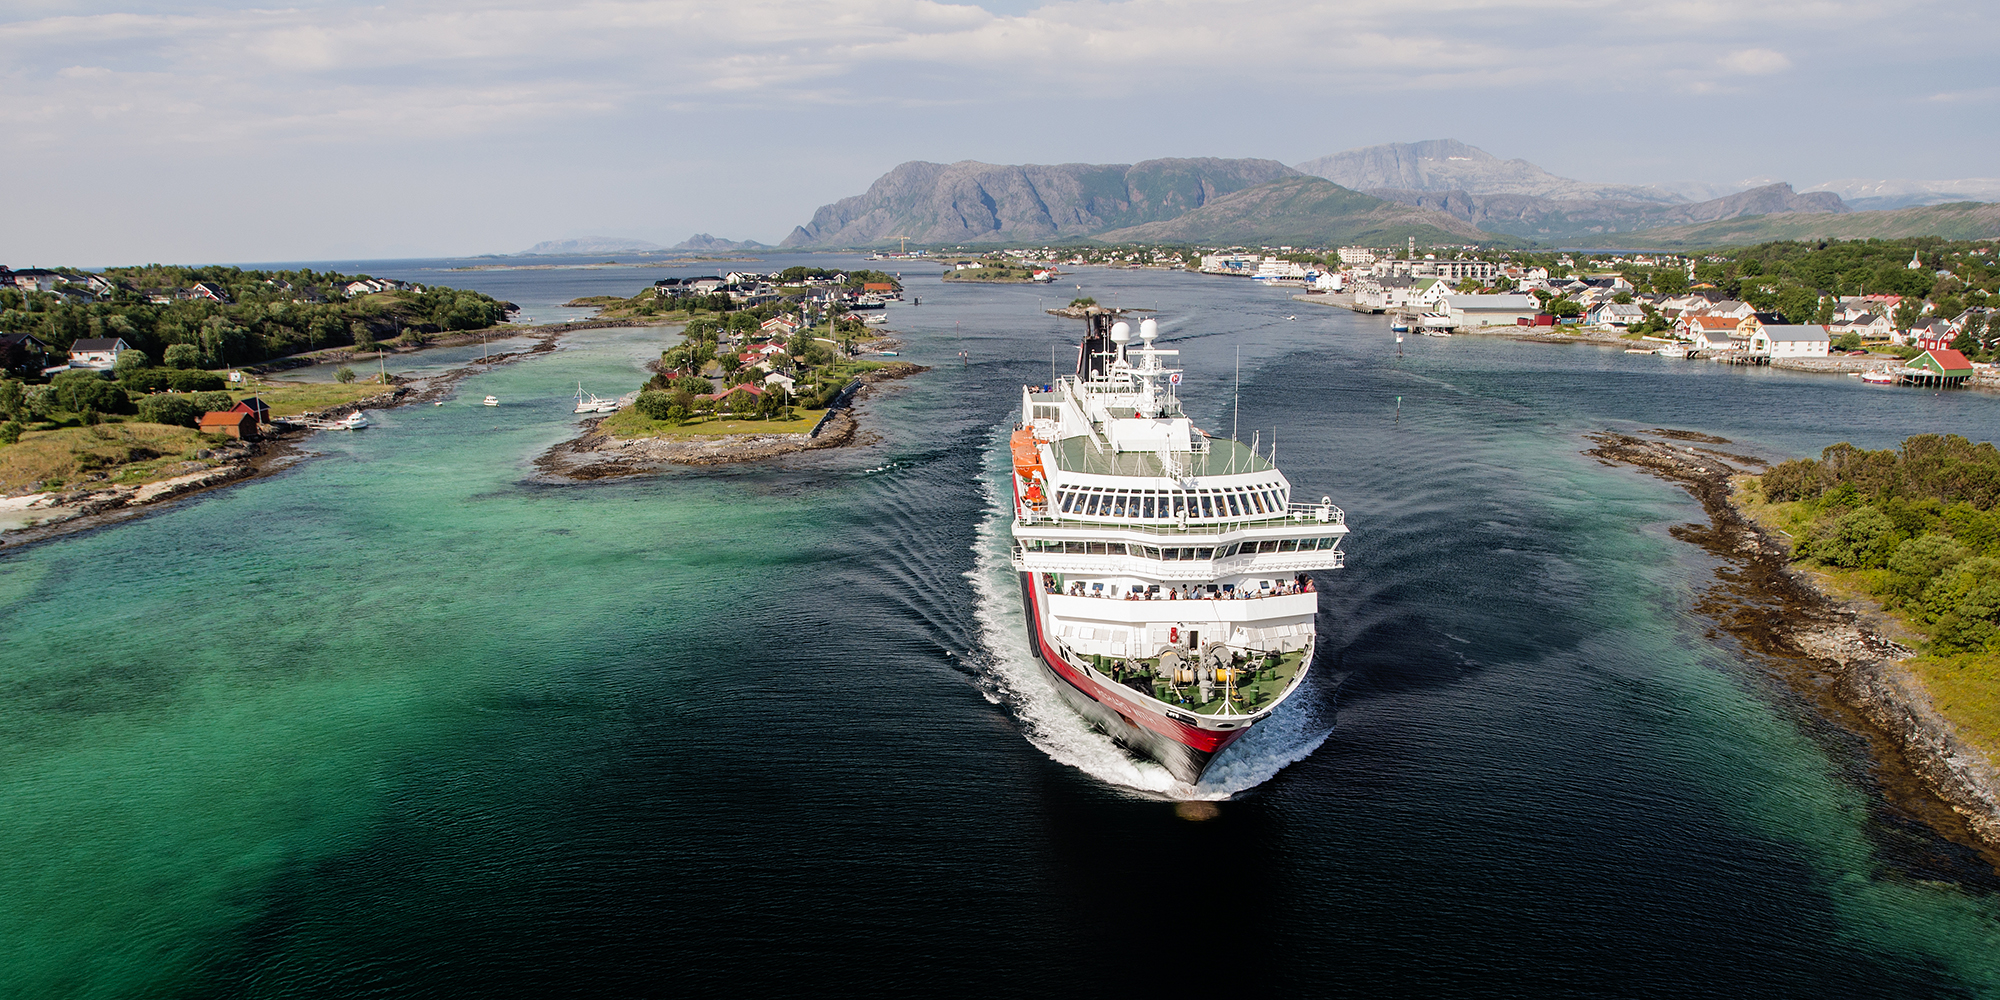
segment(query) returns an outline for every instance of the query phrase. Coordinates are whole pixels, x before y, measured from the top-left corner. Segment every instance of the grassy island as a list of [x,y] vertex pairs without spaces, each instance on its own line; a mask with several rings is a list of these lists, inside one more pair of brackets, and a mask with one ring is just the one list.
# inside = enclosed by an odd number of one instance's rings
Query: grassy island
[[1839,591],[1870,597],[1917,638],[1921,653],[1906,664],[1930,691],[1938,709],[1991,758],[2000,758],[2000,508],[2000,449],[1953,435],[1920,435],[1907,439],[1899,450],[1866,451],[1844,443],[1827,448],[1817,460],[1791,460],[1741,483],[1735,500],[1752,518],[1793,538],[1792,558]]
[[[945,262],[954,268],[941,275],[943,281],[994,283],[1025,283],[1034,281],[1034,270],[1027,266],[1013,262],[990,259],[968,260]],[[959,264],[978,265],[964,267]]]

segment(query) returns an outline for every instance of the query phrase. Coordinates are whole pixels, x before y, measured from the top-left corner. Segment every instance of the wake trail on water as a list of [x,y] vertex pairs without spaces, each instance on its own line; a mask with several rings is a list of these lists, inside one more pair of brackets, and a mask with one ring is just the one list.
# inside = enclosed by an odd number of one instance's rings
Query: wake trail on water
[[1108,783],[1175,800],[1222,800],[1256,787],[1290,764],[1312,754],[1330,735],[1333,726],[1310,709],[1295,706],[1312,703],[1307,690],[1296,691],[1288,703],[1218,755],[1197,784],[1183,782],[1157,763],[1131,754],[1072,710],[1027,649],[1027,635],[1018,579],[1011,560],[1011,450],[1007,443],[1012,427],[1003,424],[994,431],[984,452],[985,475],[979,482],[989,510],[975,531],[974,566],[966,574],[975,592],[980,648],[966,658],[988,700],[1011,710],[1028,741],[1055,760]]

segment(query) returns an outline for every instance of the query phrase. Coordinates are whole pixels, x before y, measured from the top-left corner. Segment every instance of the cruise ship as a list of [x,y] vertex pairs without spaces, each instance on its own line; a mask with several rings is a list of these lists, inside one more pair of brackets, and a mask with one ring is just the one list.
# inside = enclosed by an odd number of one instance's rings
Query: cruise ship
[[1021,585],[1030,650],[1073,708],[1128,749],[1158,761],[1181,780],[1195,784],[1216,754],[1271,714],[1295,692],[1312,667],[1317,596],[1311,573],[1343,566],[1344,513],[1327,498],[1296,503],[1288,479],[1259,448],[1201,430],[1183,413],[1176,393],[1183,373],[1166,362],[1179,352],[1155,347],[1158,325],[1148,317],[1134,330],[1113,311],[1094,307],[1055,311],[1087,322],[1074,373],[1047,386],[1024,386],[1020,421],[1011,437],[1014,506],[1012,558]]

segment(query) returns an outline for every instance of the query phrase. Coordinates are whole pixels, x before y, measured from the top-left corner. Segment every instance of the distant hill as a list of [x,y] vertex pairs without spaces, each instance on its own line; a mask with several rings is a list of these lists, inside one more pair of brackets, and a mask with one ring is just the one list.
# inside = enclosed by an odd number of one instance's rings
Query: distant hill
[[1395,143],[1345,150],[1296,165],[1300,172],[1325,178],[1351,189],[1524,195],[1542,198],[1629,201],[1671,204],[1687,201],[1681,195],[1656,187],[1591,183],[1560,177],[1522,159],[1504,160],[1478,148],[1451,138],[1408,143]]
[[969,160],[947,165],[914,160],[898,166],[874,182],[866,193],[820,207],[809,224],[796,228],[779,246],[789,248],[898,246],[902,236],[919,245],[1060,241],[1091,236],[1104,231],[1175,218],[1230,193],[1296,174],[1293,170],[1273,160],[1193,158],[1152,160],[1136,164],[993,165]]
[[592,236],[540,242],[516,255],[591,255],[607,253],[628,253],[662,251],[668,248],[647,241],[629,238]]
[[711,252],[733,252],[767,250],[773,247],[753,240],[735,241],[718,238],[705,233],[699,233],[668,249],[676,251]]
[[1287,178],[1223,195],[1175,218],[1101,232],[1093,238],[1103,241],[1209,244],[1271,244],[1328,245],[1348,243],[1379,245],[1401,244],[1411,236],[1425,244],[1492,243],[1495,237],[1460,219],[1439,212],[1406,206],[1352,190],[1318,177],[1300,176]]
[[1619,234],[1615,240],[1618,248],[1645,249],[1690,249],[1716,246],[1753,244],[1778,240],[1901,238],[1935,236],[1953,239],[2000,238],[2000,203],[1962,202],[1882,211],[1862,211],[1843,214],[1800,214],[1749,216],[1690,226],[1674,227]]
[[1543,242],[1583,239],[1614,233],[1703,223],[1754,215],[1760,216],[1793,213],[1845,213],[1851,210],[1832,192],[1798,193],[1782,182],[1698,203],[1676,205],[1620,200],[1553,199],[1527,195],[1373,189],[1366,193],[1410,206],[1447,213],[1485,230]]
[[1824,182],[1814,186],[1809,190],[1834,192],[1855,209],[1883,210],[1966,201],[2000,201],[2000,178],[1969,178],[1931,181],[1898,179],[1893,180],[1849,178]]

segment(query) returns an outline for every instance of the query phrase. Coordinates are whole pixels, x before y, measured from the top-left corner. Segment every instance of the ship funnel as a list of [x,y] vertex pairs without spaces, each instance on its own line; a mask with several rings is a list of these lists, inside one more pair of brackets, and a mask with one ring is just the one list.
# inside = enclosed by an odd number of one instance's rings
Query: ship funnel
[[1120,320],[1111,327],[1110,338],[1114,344],[1123,345],[1129,343],[1131,336],[1130,325]]
[[1148,318],[1141,321],[1139,333],[1141,340],[1149,344],[1158,337],[1158,325],[1156,319]]

